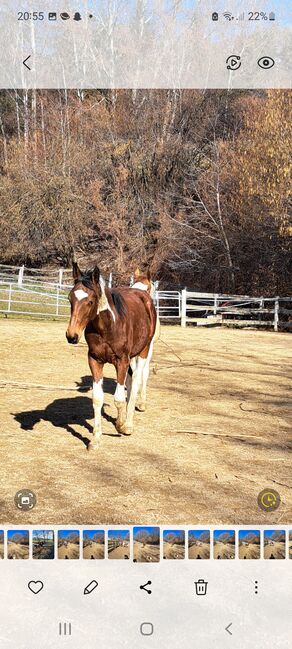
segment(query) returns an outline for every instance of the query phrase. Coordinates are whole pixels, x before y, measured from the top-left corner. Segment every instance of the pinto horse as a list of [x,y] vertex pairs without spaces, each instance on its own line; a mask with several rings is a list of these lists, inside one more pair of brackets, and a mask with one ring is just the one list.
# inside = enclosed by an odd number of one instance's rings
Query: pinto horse
[[[101,412],[103,404],[103,367],[105,363],[111,363],[116,367],[117,383],[114,400],[118,413],[116,428],[119,434],[130,435],[133,431],[133,420],[137,396],[148,356],[152,349],[152,342],[156,325],[156,311],[149,293],[138,288],[128,288],[124,287],[111,289],[106,287],[98,267],[82,273],[75,261],[73,267],[74,286],[68,295],[71,306],[71,316],[66,335],[68,342],[77,345],[84,330],[88,349],[88,360],[93,379],[93,395],[94,423],[93,438],[87,449],[97,449],[102,432],[101,425]],[[127,381],[127,404],[125,392],[126,379]]]

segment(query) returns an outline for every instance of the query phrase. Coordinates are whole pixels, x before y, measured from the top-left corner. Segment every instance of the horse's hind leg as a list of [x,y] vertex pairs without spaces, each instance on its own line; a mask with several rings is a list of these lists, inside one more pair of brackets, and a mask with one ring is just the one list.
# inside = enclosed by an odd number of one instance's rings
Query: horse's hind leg
[[[127,410],[127,414],[124,434],[130,435],[133,431],[133,421],[137,397],[142,380],[143,372],[146,363],[149,350],[149,347],[147,346],[136,359],[135,367],[134,365],[133,369],[132,380],[130,397],[128,403]],[[131,365],[132,368],[132,362]]]
[[126,430],[125,426],[126,418],[127,405],[126,404],[125,385],[129,363],[128,358],[118,360],[116,365],[117,379],[117,383],[116,390],[114,396],[114,402],[118,412],[116,423],[116,428],[119,433],[126,434]]
[[101,412],[103,404],[104,396],[102,382],[103,384],[103,364],[99,363],[89,355],[88,359],[93,378],[93,398],[94,420],[94,424],[93,437],[88,447],[88,450],[96,449],[99,445],[99,440],[102,434],[101,421]]
[[145,364],[142,373],[142,379],[141,384],[140,395],[138,398],[138,402],[136,405],[136,407],[139,411],[144,412],[146,408],[146,397],[147,383],[149,376],[150,367],[150,363],[153,351],[153,341],[152,339],[149,349]]

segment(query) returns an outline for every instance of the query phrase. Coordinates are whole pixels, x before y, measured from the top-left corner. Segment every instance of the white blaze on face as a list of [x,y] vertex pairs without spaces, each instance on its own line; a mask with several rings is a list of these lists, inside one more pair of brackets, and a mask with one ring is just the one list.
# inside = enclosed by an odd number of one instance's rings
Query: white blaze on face
[[74,291],[75,296],[77,299],[79,301],[85,298],[88,298],[88,293],[86,292],[82,289],[78,289]]

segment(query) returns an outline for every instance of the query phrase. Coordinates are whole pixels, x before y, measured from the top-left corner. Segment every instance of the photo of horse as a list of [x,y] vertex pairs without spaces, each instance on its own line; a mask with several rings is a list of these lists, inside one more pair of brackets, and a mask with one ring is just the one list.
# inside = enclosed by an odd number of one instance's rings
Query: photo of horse
[[[25,522],[36,530],[60,524],[73,530],[73,540],[59,539],[58,554],[73,559],[80,550],[74,531],[82,522],[88,529],[135,526],[141,522],[175,531],[190,521],[193,527],[243,525],[253,529],[266,522],[266,513],[258,506],[257,495],[265,486],[279,486],[280,508],[270,513],[270,524],[291,521],[292,503],[290,480],[292,275],[291,271],[292,237],[290,206],[291,94],[283,90],[237,91],[232,89],[104,90],[103,89],[0,91],[0,333],[2,344],[0,374],[1,488],[0,521],[23,526],[23,513],[13,499],[23,485],[36,494],[37,506],[26,511]],[[207,558],[209,542],[194,535],[188,550],[190,558]],[[97,558],[104,550],[89,536],[84,552]],[[123,544],[110,549],[110,556],[130,554]],[[228,545],[223,538],[217,555],[226,554]],[[157,557],[156,542],[153,546],[147,557]],[[138,542],[137,557],[146,556]],[[182,544],[177,543],[176,554],[182,554]]]

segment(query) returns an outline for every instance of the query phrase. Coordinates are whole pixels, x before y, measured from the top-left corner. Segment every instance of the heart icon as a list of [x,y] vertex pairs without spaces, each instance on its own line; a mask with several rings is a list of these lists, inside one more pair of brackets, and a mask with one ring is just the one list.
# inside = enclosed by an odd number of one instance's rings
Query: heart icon
[[28,587],[31,592],[35,594],[38,594],[44,587],[44,585],[42,581],[31,581],[28,583]]

